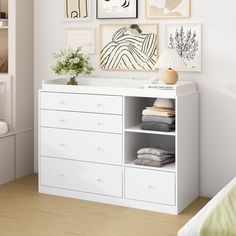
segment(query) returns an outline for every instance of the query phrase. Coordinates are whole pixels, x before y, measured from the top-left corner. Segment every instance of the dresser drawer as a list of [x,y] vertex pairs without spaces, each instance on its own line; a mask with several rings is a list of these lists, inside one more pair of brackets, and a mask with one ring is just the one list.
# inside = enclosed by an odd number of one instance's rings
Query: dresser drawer
[[84,163],[78,161],[41,157],[41,174],[40,178],[41,182],[41,185],[77,191],[107,195],[117,197],[122,197],[122,167],[105,165],[102,164]]
[[171,205],[175,205],[175,173],[163,172],[159,171],[139,169],[133,168],[125,168],[125,198],[162,204]]
[[43,156],[63,158],[64,159],[69,158],[67,159],[81,160],[93,162],[122,165],[122,134],[117,134],[101,133],[82,131],[68,130],[49,128],[41,128],[41,155]]
[[95,95],[73,94],[59,93],[55,93],[41,92],[41,109],[63,110],[66,111],[76,111],[87,112],[98,113],[117,114],[121,114],[123,113],[122,98],[121,96],[109,96]]
[[122,116],[120,115],[114,115],[96,114],[88,113],[70,112],[56,111],[46,110],[42,110],[40,111],[41,115],[41,126],[48,127],[60,128],[80,130],[91,131],[103,132],[118,133],[122,133]]

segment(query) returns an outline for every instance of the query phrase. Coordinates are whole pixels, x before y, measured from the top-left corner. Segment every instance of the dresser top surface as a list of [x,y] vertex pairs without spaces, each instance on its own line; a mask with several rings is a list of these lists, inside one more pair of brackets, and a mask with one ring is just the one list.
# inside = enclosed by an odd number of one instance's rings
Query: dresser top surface
[[41,91],[50,92],[74,93],[91,94],[99,94],[127,96],[148,97],[152,97],[175,98],[187,94],[197,92],[197,83],[194,81],[181,81],[174,85],[152,84],[150,80],[132,79],[119,79],[88,78],[84,79],[79,79],[78,84],[80,85],[76,86],[66,85],[66,80],[62,79],[54,80],[47,80],[43,81]]

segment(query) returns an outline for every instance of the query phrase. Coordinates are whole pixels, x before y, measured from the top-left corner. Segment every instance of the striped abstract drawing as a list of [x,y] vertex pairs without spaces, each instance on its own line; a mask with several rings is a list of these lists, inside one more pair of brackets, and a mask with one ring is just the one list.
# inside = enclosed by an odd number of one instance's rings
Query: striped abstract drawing
[[[116,30],[111,39],[106,43],[105,43],[103,48],[101,48],[101,68],[107,70],[154,70],[154,66],[157,60],[157,33],[153,31],[154,32],[148,32],[143,33],[142,27],[136,24],[133,24],[126,27],[123,27]],[[106,34],[102,37],[105,38]]]
[[76,18],[88,18],[88,0],[65,0],[65,18],[71,19]]

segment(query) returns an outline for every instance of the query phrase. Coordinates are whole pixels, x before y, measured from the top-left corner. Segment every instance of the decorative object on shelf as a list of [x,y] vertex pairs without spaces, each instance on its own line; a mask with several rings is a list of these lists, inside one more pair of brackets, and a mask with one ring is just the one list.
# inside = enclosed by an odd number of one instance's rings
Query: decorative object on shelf
[[138,18],[138,0],[97,0],[96,3],[97,19],[121,19]]
[[174,105],[171,99],[165,99],[158,98],[155,102],[152,107],[147,107],[143,110],[142,115],[142,120],[141,129],[145,130],[149,130],[167,132],[171,132],[175,130],[175,110]]
[[0,135],[4,135],[4,134],[8,133],[8,126],[6,122],[0,121]]
[[69,21],[86,21],[91,19],[91,0],[63,0],[64,6],[63,10],[64,9],[63,13],[64,17],[64,20]]
[[185,68],[179,68],[178,72],[179,71],[193,71],[200,72],[201,70],[201,24],[189,24],[183,23],[185,24],[170,24],[166,25],[166,48],[175,48],[178,53],[186,64]]
[[66,30],[66,48],[71,48],[74,50],[78,49],[76,48],[81,48],[81,51],[86,54],[94,54],[94,29],[92,28],[69,28],[67,29]]
[[8,25],[8,19],[0,19],[0,27],[7,27]]
[[101,39],[100,40],[101,44],[100,55],[100,64],[102,69],[107,70],[135,70],[146,71],[155,70],[155,64],[158,58],[158,24],[144,24],[118,25],[110,24],[108,25],[101,25],[100,32]]
[[149,18],[189,18],[190,16],[190,0],[146,0],[146,17]]
[[5,64],[5,62],[4,58],[0,56],[0,73],[3,69]]
[[162,53],[156,64],[156,67],[164,70],[161,80],[166,84],[175,84],[178,80],[178,73],[174,70],[183,68],[185,67],[185,63],[184,62],[177,52],[175,48],[166,48]]
[[70,48],[68,49],[62,50],[61,49],[59,53],[54,53],[54,58],[58,60],[57,61],[56,64],[51,66],[51,67],[55,74],[60,75],[65,75],[69,77],[69,81],[68,81],[67,85],[78,85],[76,78],[79,75],[90,75],[93,71],[94,70],[91,64],[90,59],[88,56],[82,53],[80,48],[73,50]]
[[6,13],[4,12],[0,12],[0,19],[6,19]]

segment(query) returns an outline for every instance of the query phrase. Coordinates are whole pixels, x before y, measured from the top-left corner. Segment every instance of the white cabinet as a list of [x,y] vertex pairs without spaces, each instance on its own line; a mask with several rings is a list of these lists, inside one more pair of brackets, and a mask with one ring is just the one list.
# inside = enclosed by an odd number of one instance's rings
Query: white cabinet
[[0,185],[11,181],[15,179],[14,160],[15,162],[14,153],[14,137],[12,136],[8,137],[2,138],[0,140],[0,151],[1,149],[0,158]]
[[[80,86],[76,87],[60,85],[53,86],[53,84],[45,83],[39,95],[39,192],[44,193],[87,200],[176,214],[180,212],[194,200],[198,197],[199,181],[198,134],[199,130],[198,121],[198,94],[195,82],[187,82],[168,89],[115,88],[109,87]],[[140,128],[142,110],[147,106],[151,106],[157,97],[174,99],[176,113],[176,131],[170,132],[147,131]],[[143,147],[161,147],[162,149],[173,150],[176,155],[176,162],[160,168],[135,165],[134,161],[137,157],[137,150]]]
[[[0,9],[8,14],[8,27],[0,28],[0,55],[4,57],[6,63],[2,71],[0,71],[0,120],[4,120],[8,124],[10,132],[6,135],[10,137],[14,140],[14,144],[11,151],[14,152],[14,161],[11,168],[14,169],[14,176],[17,178],[33,173],[33,126],[34,128],[33,105],[34,101],[33,96],[33,76],[34,78],[33,69],[33,50],[33,1],[31,0],[25,0],[21,1],[15,0],[0,0]],[[0,146],[0,156],[4,155],[7,159],[4,147]],[[3,183],[8,182],[0,178],[0,182]],[[0,136],[0,140],[6,137],[6,136]],[[11,139],[9,137],[9,144],[11,147]]]

